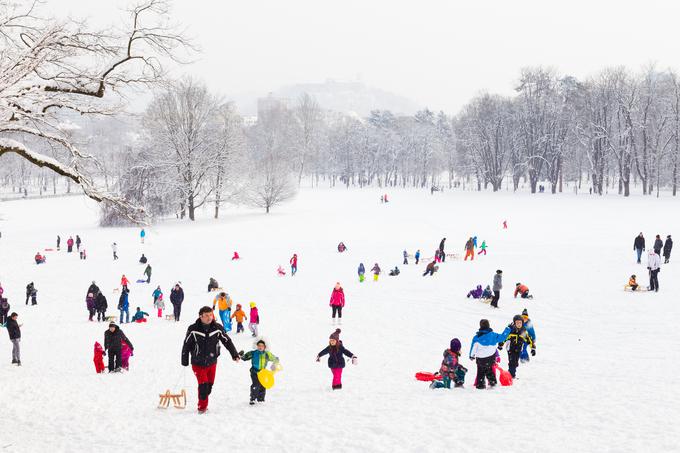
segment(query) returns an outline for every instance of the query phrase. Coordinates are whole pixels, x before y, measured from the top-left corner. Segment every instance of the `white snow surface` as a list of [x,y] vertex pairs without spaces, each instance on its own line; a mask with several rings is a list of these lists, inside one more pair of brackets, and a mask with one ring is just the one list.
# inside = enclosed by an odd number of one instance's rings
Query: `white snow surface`
[[[633,272],[646,285],[648,272],[634,261],[633,237],[643,230],[650,247],[654,235],[679,231],[678,199],[607,196],[450,192],[432,195],[424,191],[389,190],[391,203],[379,203],[379,190],[303,190],[295,200],[267,214],[246,209],[225,210],[221,221],[210,220],[208,210],[197,222],[170,220],[147,229],[146,245],[139,244],[139,228],[98,228],[98,206],[82,197],[0,203],[0,281],[22,326],[22,367],[11,366],[11,345],[4,330],[0,330],[0,451],[7,452],[174,451],[275,451],[279,452],[410,451],[663,452],[678,451],[678,389],[680,335],[677,328],[680,248],[660,273],[660,293],[626,293],[622,287]],[[237,303],[257,302],[262,319],[260,329],[284,367],[263,405],[249,406],[249,364],[233,362],[223,348],[207,414],[196,414],[196,382],[190,369],[180,366],[180,350],[187,326],[196,320],[199,307],[213,303],[205,287],[213,275]],[[96,375],[92,361],[94,341],[102,343],[106,324],[86,321],[85,292],[94,279],[108,298],[109,314],[117,314],[115,289],[124,273],[134,282],[144,269],[137,261],[143,251],[153,267],[152,285],[132,284],[129,311],[138,306],[152,315],[148,323],[121,326],[136,348],[129,372]],[[526,306],[537,331],[537,357],[519,367],[514,386],[479,391],[473,387],[476,367],[466,356],[481,318],[488,318],[497,332]],[[333,331],[328,300],[336,280],[343,284],[347,298],[340,339],[360,360],[344,370],[342,391],[331,391],[331,370],[314,360]],[[456,336],[463,342],[462,363],[469,368],[464,389],[434,390],[414,379],[414,372],[437,370],[449,341]],[[447,236],[447,252],[460,254],[468,236],[488,241],[488,254],[472,261],[448,260],[434,277],[421,277],[425,264],[401,266],[403,249],[431,257],[441,238]],[[181,323],[156,319],[150,293],[160,283],[168,309],[171,285],[180,280],[186,293]],[[464,296],[478,284],[490,284],[496,268],[505,270],[499,311]],[[189,394],[187,410],[157,410],[158,393],[185,388]],[[384,272],[379,281],[359,283],[355,272],[360,261],[369,269],[378,261]],[[84,262],[64,251],[68,236],[79,234],[90,257]],[[293,278],[276,276],[277,265],[286,265],[294,252],[299,256],[299,273]],[[34,252],[53,247],[57,233],[62,237],[62,252],[47,252],[47,264],[35,266]],[[528,302],[511,298],[517,281],[527,284],[536,298]],[[25,285],[33,280],[38,290],[38,306],[24,306]],[[231,333],[238,350],[250,350],[252,338]],[[120,261],[112,261],[110,244],[118,242]],[[395,264],[403,271],[397,278],[386,274]],[[340,240],[349,247],[343,255],[335,250]],[[243,260],[229,261],[235,249]],[[506,218],[510,228],[500,228]]]

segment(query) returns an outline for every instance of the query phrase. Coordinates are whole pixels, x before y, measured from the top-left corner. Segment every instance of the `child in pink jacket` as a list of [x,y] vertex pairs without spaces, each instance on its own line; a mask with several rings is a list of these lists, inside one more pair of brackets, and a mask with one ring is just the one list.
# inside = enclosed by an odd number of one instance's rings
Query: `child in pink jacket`
[[132,351],[129,346],[125,341],[121,341],[121,367],[126,370],[129,370],[129,359],[132,355]]
[[342,309],[345,304],[345,298],[344,291],[339,282],[336,282],[335,286],[332,292],[330,300],[330,305],[332,309],[332,318],[335,324],[336,313],[338,316],[338,321],[341,321],[342,315]]

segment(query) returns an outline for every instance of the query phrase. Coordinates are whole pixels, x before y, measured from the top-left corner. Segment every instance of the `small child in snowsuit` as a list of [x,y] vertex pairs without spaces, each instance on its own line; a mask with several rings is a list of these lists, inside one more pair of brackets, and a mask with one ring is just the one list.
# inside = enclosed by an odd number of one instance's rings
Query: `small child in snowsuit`
[[421,255],[419,248],[414,255],[416,265],[419,264],[419,260]]
[[94,356],[93,360],[95,368],[97,374],[102,373],[105,369],[103,357],[105,353],[103,348],[101,344],[95,341],[94,346]]
[[483,240],[480,247],[480,251],[479,251],[478,255],[482,255],[482,254],[486,255],[487,253],[486,251],[487,247],[486,242],[487,241]]
[[408,265],[408,253],[405,249],[403,252],[403,256],[404,260],[403,261],[403,265]]
[[[522,317],[524,321],[524,325],[533,343],[534,349],[536,345],[536,334],[531,319],[529,318],[527,309],[525,308],[522,312]],[[520,357],[520,361],[524,363],[530,361],[529,355],[527,351],[528,344],[526,341],[521,352]]]
[[364,263],[360,263],[358,270],[359,281],[362,282],[365,280],[365,268],[363,264]]
[[236,318],[237,324],[237,329],[236,333],[239,333],[244,332],[243,321],[245,319],[247,320],[248,318],[242,308],[241,304],[237,304],[236,306],[236,310],[232,316],[231,317],[232,319]]
[[493,294],[491,290],[490,285],[487,285],[483,292],[482,297],[482,299],[491,299],[493,296]]
[[459,362],[461,343],[459,339],[455,338],[450,341],[450,348],[444,351],[443,356],[443,360],[439,372],[442,378],[441,381],[437,380],[433,381],[430,388],[451,388],[451,382],[454,382],[454,387],[463,387],[465,376],[468,370],[463,366]]
[[529,288],[525,285],[519,282],[517,283],[516,284],[516,288],[514,292],[514,297],[516,298],[518,294],[523,298],[527,299],[531,299],[534,297],[533,296],[529,294]]
[[163,314],[163,309],[164,311],[165,306],[163,298],[163,294],[161,293],[158,298],[153,305],[157,308],[157,312],[158,318],[162,318]]
[[631,289],[633,291],[637,290],[637,289],[639,286],[636,281],[636,275],[633,274],[629,279],[628,285]]
[[137,307],[136,310],[135,314],[133,316],[131,321],[137,323],[143,323],[147,322],[147,320],[144,316],[148,317],[149,315],[148,313],[141,311],[140,307]]
[[133,353],[128,343],[123,340],[121,342],[121,367],[127,371],[129,370],[129,359],[133,354]]
[[374,275],[374,281],[378,282],[379,275],[381,272],[381,270],[378,264],[379,263],[375,263],[373,268],[371,269]]
[[524,326],[524,321],[521,315],[514,315],[511,330],[506,340],[499,343],[498,346],[499,351],[503,349],[505,342],[508,342],[508,370],[512,377],[516,377],[516,370],[519,364],[520,355],[525,344],[529,344],[531,347],[531,355],[534,356],[536,352],[535,346],[529,334]]
[[280,276],[285,276],[286,274],[285,270],[283,269],[281,265],[279,265],[277,270],[277,274]]
[[249,329],[252,333],[252,337],[256,337],[258,334],[258,327],[260,318],[259,317],[259,313],[255,303],[250,301],[250,316]]
[[266,388],[259,382],[258,373],[261,370],[266,369],[268,363],[272,361],[272,371],[279,361],[279,359],[266,349],[266,344],[264,340],[259,340],[256,345],[256,349],[243,354],[243,351],[239,354],[244,362],[250,360],[251,360],[250,376],[251,376],[250,396],[250,405],[254,405],[255,401],[264,402],[266,394]]
[[350,357],[353,364],[356,364],[357,357],[344,347],[343,343],[339,339],[340,329],[336,329],[329,337],[329,346],[320,351],[315,361],[319,362],[321,357],[327,354],[329,355],[328,361],[328,365],[331,370],[333,375],[332,386],[332,390],[338,390],[342,388],[342,372],[345,365],[345,361],[344,356]]
[[396,265],[395,268],[391,270],[390,269],[389,276],[398,276],[400,273],[400,271]]

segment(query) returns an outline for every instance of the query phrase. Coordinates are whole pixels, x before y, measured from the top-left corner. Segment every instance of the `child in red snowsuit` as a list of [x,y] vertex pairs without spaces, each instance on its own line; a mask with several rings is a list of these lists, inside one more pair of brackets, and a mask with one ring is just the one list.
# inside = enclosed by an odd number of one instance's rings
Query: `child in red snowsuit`
[[93,359],[95,367],[96,373],[101,373],[104,371],[105,367],[103,359],[104,354],[104,350],[100,343],[95,342],[94,347],[94,357]]

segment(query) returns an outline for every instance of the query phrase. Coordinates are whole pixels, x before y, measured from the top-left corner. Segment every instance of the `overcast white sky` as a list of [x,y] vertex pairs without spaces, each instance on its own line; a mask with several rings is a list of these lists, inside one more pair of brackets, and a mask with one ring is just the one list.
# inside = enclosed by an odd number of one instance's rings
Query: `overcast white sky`
[[[335,0],[175,0],[174,16],[188,27],[203,51],[196,63],[184,70],[204,79],[210,87],[224,93],[267,92],[287,84],[322,81],[327,78],[354,79],[358,76],[367,84],[402,95],[431,108],[454,112],[479,91],[510,93],[521,67],[528,65],[553,65],[561,72],[584,77],[607,65],[623,64],[636,69],[654,61],[659,68],[680,67],[680,2],[669,0],[562,0],[438,0]],[[57,15],[68,12],[100,22],[101,18],[113,19],[115,7],[125,5],[127,1],[81,0],[47,0],[47,7]]]

